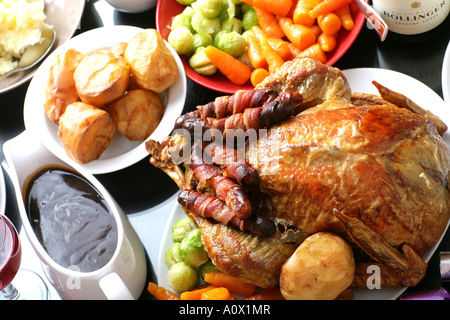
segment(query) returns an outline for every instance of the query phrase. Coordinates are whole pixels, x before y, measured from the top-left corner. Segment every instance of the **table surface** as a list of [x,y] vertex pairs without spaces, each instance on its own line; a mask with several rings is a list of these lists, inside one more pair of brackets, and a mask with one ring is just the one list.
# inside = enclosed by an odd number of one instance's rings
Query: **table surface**
[[[176,200],[178,188],[164,173],[150,165],[148,157],[130,167],[113,173],[96,175],[97,179],[105,186],[128,216],[145,246],[148,257],[148,281],[157,281],[158,252],[163,231]],[[364,25],[360,34],[351,48],[334,66],[343,69],[370,67],[394,70],[411,76],[424,83],[442,97],[441,75],[443,58],[450,39],[450,15],[438,34],[431,39],[418,43],[404,43],[388,37],[385,42],[380,41],[375,32]],[[75,35],[97,27],[115,25],[131,25],[144,28],[155,27],[155,9],[140,14],[127,14],[115,10],[103,0],[87,0],[82,19]],[[23,105],[29,82],[0,95],[0,145],[24,131],[23,112]],[[435,288],[442,286],[439,271],[439,251],[450,251],[450,236],[448,231],[430,262],[426,276],[417,287],[407,290],[411,291]],[[183,113],[194,109],[196,105],[204,104],[223,94],[203,87],[188,79],[187,95]],[[12,185],[5,173],[7,198],[6,203],[6,214],[12,219],[16,226],[20,226],[20,219]],[[32,265],[33,255],[31,248],[24,255],[24,264],[28,263],[26,255],[30,254],[28,264]],[[57,293],[52,289],[51,299],[59,299]],[[152,298],[144,290],[141,299]],[[4,161],[4,155],[0,150],[0,161]]]

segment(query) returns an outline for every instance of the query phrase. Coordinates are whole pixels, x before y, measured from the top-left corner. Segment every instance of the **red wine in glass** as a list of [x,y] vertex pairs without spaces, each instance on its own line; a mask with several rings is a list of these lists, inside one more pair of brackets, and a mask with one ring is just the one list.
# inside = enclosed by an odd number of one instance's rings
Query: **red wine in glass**
[[[46,299],[48,293],[46,285],[38,275],[31,271],[20,268],[22,252],[20,240],[17,230],[9,219],[5,216],[0,214],[0,300],[33,299]],[[15,280],[21,280],[14,284]],[[18,273],[20,269],[24,272]]]

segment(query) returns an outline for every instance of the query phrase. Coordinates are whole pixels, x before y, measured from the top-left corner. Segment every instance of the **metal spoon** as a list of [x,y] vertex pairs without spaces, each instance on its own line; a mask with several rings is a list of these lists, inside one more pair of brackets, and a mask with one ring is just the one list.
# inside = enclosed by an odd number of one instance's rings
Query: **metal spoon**
[[26,48],[19,61],[18,67],[0,76],[0,78],[4,78],[13,74],[33,68],[36,65],[49,53],[55,42],[56,38],[56,32],[52,27],[43,31],[43,37],[47,40],[42,43],[35,44]]
[[368,3],[363,0],[354,0],[354,1],[358,8],[363,14],[368,22],[374,29],[377,33],[380,38],[381,42],[385,40],[388,32],[388,27],[384,20],[381,17]]

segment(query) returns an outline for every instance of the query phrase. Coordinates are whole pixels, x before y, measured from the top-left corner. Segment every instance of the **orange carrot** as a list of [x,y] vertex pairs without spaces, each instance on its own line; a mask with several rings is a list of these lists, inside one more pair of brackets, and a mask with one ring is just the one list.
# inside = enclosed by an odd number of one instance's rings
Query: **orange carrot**
[[207,291],[201,294],[201,300],[231,300],[231,296],[230,292],[227,288],[223,287],[219,287]]
[[325,33],[321,33],[317,39],[318,44],[320,45],[323,51],[327,52],[331,52],[336,47],[337,41],[335,35],[330,35]]
[[227,53],[213,46],[210,45],[205,48],[204,52],[209,59],[233,84],[239,85],[243,85],[250,79],[251,71],[250,67],[246,65],[234,57]]
[[250,80],[251,80],[252,85],[256,87],[257,85],[269,75],[269,73],[266,69],[262,68],[257,68],[252,71],[252,72]]
[[325,52],[323,51],[318,43],[316,43],[311,46],[303,51],[299,54],[299,57],[307,57],[312,58],[318,60],[323,63],[327,63],[326,62],[328,59]]
[[161,300],[180,300],[180,298],[172,292],[171,291],[159,286],[152,282],[149,282],[147,289],[148,289],[149,293],[153,295],[156,299]]
[[253,295],[246,298],[246,300],[285,300],[281,293],[280,288],[274,288],[272,289],[267,289],[262,291],[258,293],[253,294]]
[[270,12],[255,6],[254,9],[255,10],[259,26],[260,26],[268,37],[274,37],[283,38],[284,34],[279,25],[274,15]]
[[247,52],[249,59],[251,63],[254,68],[263,68],[267,67],[267,63],[262,52],[261,48],[259,44],[259,41],[251,31],[248,31],[243,34],[246,40],[247,44]]
[[243,282],[238,279],[223,273],[219,272],[210,272],[205,274],[204,280],[208,283],[217,287],[223,287],[227,288],[231,292],[247,297],[253,294],[256,289],[256,286],[248,283]]
[[323,0],[312,9],[309,13],[310,17],[315,19],[321,15],[322,15],[333,12],[337,10],[345,5],[349,5],[352,1],[353,0]]
[[183,300],[201,300],[201,297],[204,292],[205,292],[213,289],[217,287],[210,285],[204,285],[197,288],[187,291],[184,292],[180,294],[180,299]]
[[253,6],[254,7],[258,7],[265,10],[270,12],[276,15],[285,16],[287,15],[290,10],[292,6],[292,0],[244,0],[242,1]]
[[322,15],[317,18],[317,22],[319,26],[322,31],[323,32],[330,35],[336,34],[341,28],[341,22],[338,16],[334,13],[327,13],[329,14]]
[[289,41],[288,46],[289,48],[291,53],[289,59],[290,60],[291,60],[295,58],[302,52],[299,48],[296,47],[291,43]]
[[322,32],[322,31],[318,25],[316,24],[313,25],[309,27],[313,32],[316,36],[317,38]]
[[307,48],[316,42],[316,36],[313,31],[309,28],[305,26],[298,24],[294,24],[292,19],[287,17],[278,17],[278,21],[281,28],[290,42],[300,49],[303,50]]
[[313,9],[320,1],[321,0],[298,0],[298,1],[295,8],[293,12],[293,19],[294,23],[299,24],[301,24],[307,26],[311,26],[315,23],[315,19],[310,17],[309,15],[309,11]]
[[284,62],[284,61],[272,47],[271,47],[266,38],[262,38],[260,41],[260,46],[263,54],[268,65],[269,71],[271,73],[276,69],[281,66]]
[[341,21],[342,27],[347,30],[350,31],[354,28],[354,22],[351,11],[349,5],[346,5],[341,8],[335,11],[335,12],[340,19]]
[[290,54],[289,49],[287,46],[288,42],[276,37],[268,37],[264,31],[258,26],[253,26],[251,30],[251,31],[255,37],[259,42],[260,43],[263,38],[266,39],[269,44],[277,53],[283,60],[287,59]]

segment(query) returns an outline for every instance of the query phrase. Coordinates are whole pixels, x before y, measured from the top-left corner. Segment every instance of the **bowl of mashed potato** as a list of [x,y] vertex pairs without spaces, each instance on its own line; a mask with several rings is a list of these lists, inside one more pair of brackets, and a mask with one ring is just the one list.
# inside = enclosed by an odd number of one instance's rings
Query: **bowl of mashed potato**
[[54,49],[65,42],[72,37],[79,25],[84,6],[84,0],[66,0],[62,1],[48,0],[2,0],[0,3],[0,94],[10,90],[20,85],[29,80],[37,69],[38,65],[31,69],[5,76],[1,76],[12,70],[17,68],[19,59],[27,47],[39,43],[44,39],[43,34],[46,29],[53,28],[56,32],[56,37]]

